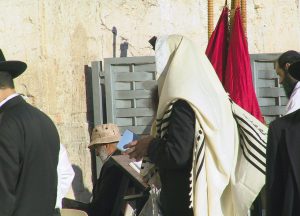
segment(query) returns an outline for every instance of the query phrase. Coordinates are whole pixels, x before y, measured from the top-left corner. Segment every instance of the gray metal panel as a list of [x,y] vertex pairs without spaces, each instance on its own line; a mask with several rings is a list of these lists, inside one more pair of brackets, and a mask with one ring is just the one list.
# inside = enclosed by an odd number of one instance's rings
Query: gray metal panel
[[284,115],[286,113],[285,106],[264,106],[266,107],[261,107],[261,111],[266,115],[269,116],[273,116]]
[[151,89],[155,84],[155,60],[154,56],[147,56],[143,57],[112,58],[104,59],[104,69],[106,98],[107,118],[107,122],[116,123],[120,128],[122,133],[125,129],[129,129],[138,134],[146,134],[150,132],[151,124],[154,113],[151,107]]
[[272,121],[280,116],[285,114],[285,106],[287,102],[287,97],[286,99],[285,93],[283,89],[279,83],[278,77],[275,71],[275,62],[277,58],[278,58],[280,54],[250,54],[251,59],[251,63],[253,75],[253,80],[255,89],[260,107],[263,115],[267,124],[268,124]]
[[284,88],[277,87],[260,87],[259,89],[258,87],[258,92],[257,96],[262,98],[263,97],[267,97],[265,98],[271,97],[275,98],[281,96],[285,97],[285,93],[283,89]]
[[101,124],[103,123],[103,118],[102,99],[102,95],[100,83],[100,76],[101,66],[101,62],[97,61],[95,61],[91,63],[92,69],[92,81],[93,97],[93,101],[94,125]]
[[[103,97],[101,87],[101,80],[100,75],[102,71],[101,70],[101,66],[102,66],[100,61],[95,61],[91,63],[92,69],[92,78],[93,104],[94,124],[93,126],[104,123],[103,122],[103,105],[102,101]],[[95,183],[99,176],[102,165],[102,163],[96,155],[94,151],[92,151],[91,154],[92,163],[93,183]]]
[[122,73],[116,73],[115,81],[117,82],[119,81],[123,82],[128,81],[145,81],[152,80],[154,75],[148,72],[142,72],[136,73],[128,72],[124,72]]
[[115,99],[139,99],[150,98],[151,96],[151,91],[149,90],[125,90],[121,91],[116,91],[114,92],[115,96]]
[[116,109],[115,116],[118,117],[128,117],[145,116],[153,116],[154,113],[152,109],[150,108],[132,108],[128,109]]

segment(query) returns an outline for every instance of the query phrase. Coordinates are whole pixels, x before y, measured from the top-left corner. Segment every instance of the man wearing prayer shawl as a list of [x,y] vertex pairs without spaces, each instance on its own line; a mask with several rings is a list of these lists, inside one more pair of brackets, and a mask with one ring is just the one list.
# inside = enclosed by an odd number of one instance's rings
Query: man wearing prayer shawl
[[137,160],[143,159],[142,170],[141,174],[151,182],[159,176],[161,186],[160,201],[161,209],[164,216],[182,215],[187,216],[191,215],[200,216],[244,216],[263,185],[265,180],[265,145],[267,133],[266,127],[251,115],[230,101],[207,57],[199,52],[191,41],[181,35],[172,35],[157,38],[155,48],[159,102],[156,114],[156,121],[153,125],[151,135],[128,144],[125,154]]

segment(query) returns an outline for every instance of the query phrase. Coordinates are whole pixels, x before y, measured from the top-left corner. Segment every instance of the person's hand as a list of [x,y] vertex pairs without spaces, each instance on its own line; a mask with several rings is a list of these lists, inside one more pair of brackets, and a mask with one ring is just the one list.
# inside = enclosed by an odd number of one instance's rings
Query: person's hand
[[153,139],[153,137],[151,136],[147,136],[137,140],[133,141],[123,147],[127,150],[122,154],[130,155],[129,156],[129,158],[133,158],[137,161],[139,161],[147,154],[148,148],[150,144]]

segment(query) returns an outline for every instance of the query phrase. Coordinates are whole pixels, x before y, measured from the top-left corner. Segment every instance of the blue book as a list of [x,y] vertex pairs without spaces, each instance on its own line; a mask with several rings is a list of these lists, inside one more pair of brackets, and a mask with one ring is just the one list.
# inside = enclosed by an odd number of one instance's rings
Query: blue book
[[117,145],[117,147],[120,151],[124,151],[127,149],[124,149],[124,145],[125,145],[133,141],[138,139],[138,135],[127,129],[126,129],[123,134],[120,140]]

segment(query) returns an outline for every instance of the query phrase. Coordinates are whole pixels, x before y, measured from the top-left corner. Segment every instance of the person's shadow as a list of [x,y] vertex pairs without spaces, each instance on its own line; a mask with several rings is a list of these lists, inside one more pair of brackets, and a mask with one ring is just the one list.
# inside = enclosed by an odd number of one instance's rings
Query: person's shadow
[[80,202],[88,203],[89,202],[92,195],[88,188],[85,187],[83,183],[83,176],[81,168],[78,166],[73,164],[72,166],[75,173],[75,175],[72,183],[72,187],[74,194],[76,202],[77,201],[82,201]]
[[120,46],[120,57],[127,57],[128,43],[129,42],[124,41],[126,42],[121,43]]

